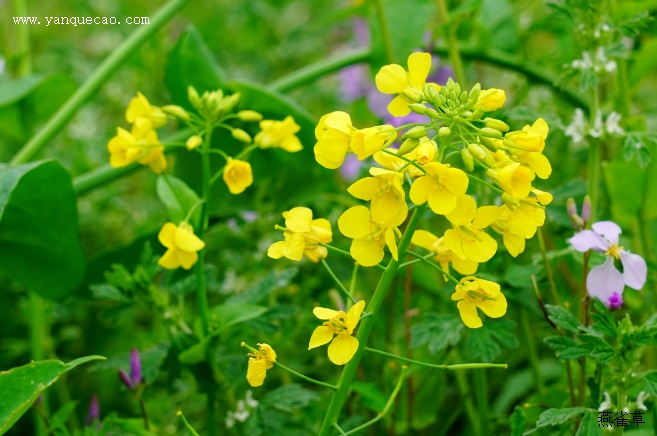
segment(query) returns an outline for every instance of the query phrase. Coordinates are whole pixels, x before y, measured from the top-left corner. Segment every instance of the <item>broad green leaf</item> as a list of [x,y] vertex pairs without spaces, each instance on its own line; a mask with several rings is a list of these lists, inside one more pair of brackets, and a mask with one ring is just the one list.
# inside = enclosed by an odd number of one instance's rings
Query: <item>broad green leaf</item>
[[44,76],[40,75],[33,75],[15,79],[9,79],[5,74],[0,77],[0,106],[6,106],[14,103],[22,99],[31,93],[34,89],[38,87],[44,79]]
[[291,383],[269,391],[264,397],[261,402],[262,407],[278,409],[288,413],[298,409],[306,407],[312,402],[319,400],[318,394],[311,390],[307,389],[296,383]]
[[55,160],[47,160],[15,166],[0,165],[0,257],[0,271],[32,290],[47,298],[60,299],[75,291],[83,279],[85,271],[85,261],[79,233],[77,207],[70,174]]
[[372,411],[379,412],[383,410],[388,399],[388,398],[378,387],[375,383],[369,382],[355,382],[350,385],[352,390],[360,395],[360,403]]
[[173,176],[167,175],[159,175],[157,181],[156,190],[159,198],[166,206],[171,222],[177,225],[186,218],[192,208],[196,207],[191,217],[190,222],[196,231],[200,225],[201,207],[198,195],[183,181]]
[[563,424],[570,421],[592,409],[582,407],[576,407],[572,408],[555,409],[553,408],[547,410],[541,414],[536,424],[537,427],[552,426]]
[[580,423],[579,427],[577,431],[576,436],[593,436],[602,435],[602,428],[598,427],[598,415],[596,411],[588,410],[584,415]]
[[596,312],[592,314],[593,323],[596,330],[604,334],[613,338],[616,338],[618,334],[616,323],[607,307],[598,300],[594,298],[592,301],[593,307],[595,308]]
[[653,372],[646,374],[644,377],[644,388],[647,393],[653,396],[657,396],[657,372]]
[[165,74],[165,81],[173,102],[187,108],[191,109],[187,96],[187,88],[191,85],[201,94],[205,91],[212,91],[222,86],[227,80],[227,75],[215,60],[211,52],[194,26],[191,26],[181,35],[168,57]]
[[94,360],[105,359],[101,356],[88,356],[71,361],[68,365],[60,361],[52,360],[34,362],[6,371],[0,372],[0,418],[0,435],[6,433],[13,425],[31,406],[38,397],[64,373],[80,365]]
[[572,338],[564,336],[552,336],[544,339],[544,342],[552,349],[556,352],[557,357],[565,359],[575,359],[589,355],[592,350],[591,346],[580,344]]
[[526,419],[522,411],[522,407],[516,406],[509,420],[511,429],[511,436],[522,436],[525,430]]
[[562,307],[548,304],[546,304],[545,307],[548,313],[549,317],[557,326],[574,333],[578,332],[579,323],[575,317],[569,311]]
[[464,327],[462,321],[457,317],[451,315],[437,314],[424,314],[418,322],[412,325],[411,330],[411,347],[415,348],[426,344],[430,353],[436,354],[446,349],[447,347],[455,345],[460,341]]
[[486,319],[484,327],[476,329],[470,329],[468,338],[465,343],[465,348],[468,354],[476,360],[484,362],[492,362],[498,357],[501,352],[501,347],[510,348],[515,348],[519,345],[518,338],[513,332],[516,326],[514,321],[507,319],[498,320],[490,319]]

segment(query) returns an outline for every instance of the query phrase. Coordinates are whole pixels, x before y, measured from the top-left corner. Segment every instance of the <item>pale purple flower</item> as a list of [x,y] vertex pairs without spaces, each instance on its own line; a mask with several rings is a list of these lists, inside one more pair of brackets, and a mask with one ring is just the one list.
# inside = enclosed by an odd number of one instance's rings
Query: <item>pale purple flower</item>
[[100,407],[98,397],[94,394],[90,401],[88,413],[85,422],[87,426],[92,427],[95,422],[99,421],[100,417]]
[[142,372],[140,355],[138,349],[133,347],[131,351],[130,357],[131,377],[132,380],[135,385],[141,384],[142,380]]
[[[593,267],[589,272],[587,278],[587,289],[590,296],[598,298],[608,307],[618,308],[622,302],[622,296],[625,286],[638,290],[644,286],[647,276],[647,266],[645,260],[640,256],[629,252],[619,245],[619,236],[622,232],[621,228],[615,223],[610,221],[603,221],[592,224],[592,230],[583,230],[569,240],[574,249],[581,252],[592,250],[605,254],[606,258],[604,264]],[[613,263],[615,259],[619,259],[623,267],[623,272],[618,271]]]
[[123,370],[118,370],[118,375],[120,379],[128,389],[132,390],[134,389],[134,385],[129,375]]

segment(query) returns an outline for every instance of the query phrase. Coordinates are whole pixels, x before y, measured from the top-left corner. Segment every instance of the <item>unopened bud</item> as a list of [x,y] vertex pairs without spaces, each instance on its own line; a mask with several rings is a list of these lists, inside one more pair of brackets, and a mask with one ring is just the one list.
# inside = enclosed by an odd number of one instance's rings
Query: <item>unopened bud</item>
[[448,93],[454,89],[455,82],[454,81],[451,76],[450,76],[446,82],[445,88],[446,88]]
[[475,102],[475,104],[477,100],[481,91],[481,87],[480,83],[478,83],[474,85],[469,94],[469,100]]
[[466,91],[462,91],[459,99],[462,104],[465,104],[468,100],[468,94]]
[[508,194],[507,193],[503,193],[501,197],[503,202],[513,210],[514,209],[519,205],[518,201]]
[[507,124],[500,120],[492,118],[485,118],[484,120],[486,127],[488,127],[497,130],[501,132],[507,132],[511,129],[510,128]]
[[461,150],[461,154],[462,160],[467,171],[472,172],[474,169],[474,161],[473,157],[469,151],[465,148],[464,148],[462,149]]
[[447,137],[451,135],[451,130],[449,127],[443,126],[444,127],[440,127],[438,131],[438,136],[442,138]]
[[232,128],[231,134],[233,137],[239,141],[246,143],[250,143],[252,142],[252,138],[251,137],[248,133],[241,129],[237,128],[233,129]]
[[432,108],[426,108],[425,115],[433,119],[437,119],[440,118],[439,112]]
[[404,155],[411,152],[412,151],[416,148],[417,148],[420,143],[418,139],[414,138],[406,138],[398,150],[397,154],[400,155]]
[[582,207],[582,212],[581,217],[584,222],[587,223],[589,222],[591,215],[591,208],[592,208],[590,196],[586,195],[583,202]]
[[484,151],[486,155],[484,162],[487,166],[491,167],[495,165],[497,161],[495,160],[494,156],[491,152],[491,151],[486,148],[482,148]]
[[423,115],[425,114],[428,108],[424,105],[420,103],[412,103],[408,105],[409,109],[418,114]]
[[196,135],[192,135],[186,142],[186,147],[188,150],[192,150],[196,148],[202,144],[202,138]]
[[441,94],[441,89],[438,84],[432,83],[426,83],[423,87],[423,92],[427,100],[435,104],[439,103],[439,99]]
[[459,83],[455,81],[453,90],[457,96],[460,96],[461,92],[461,87]]
[[496,152],[498,149],[496,142],[500,142],[497,140],[483,136],[479,137],[481,144],[493,152]]
[[483,148],[481,147],[477,144],[468,144],[467,148],[474,157],[481,161],[485,160],[486,158],[486,154]]
[[427,128],[424,126],[415,126],[407,131],[402,135],[402,139],[412,138],[414,139],[418,139],[424,136],[426,136],[427,132]]
[[420,103],[424,98],[424,96],[422,92],[414,88],[407,87],[403,90],[401,95],[409,101],[411,102]]
[[458,98],[458,96],[454,90],[451,90],[449,94],[449,100],[453,101],[451,102],[456,102]]
[[567,213],[569,217],[574,215],[578,215],[577,206],[575,201],[574,198],[570,197],[571,198],[568,198],[566,203]]
[[183,108],[179,106],[175,105],[166,105],[161,108],[166,114],[171,115],[175,117],[184,121],[189,121],[190,117],[187,111]]
[[237,117],[242,121],[247,122],[257,122],[263,119],[263,115],[258,112],[251,110],[242,110],[237,113]]
[[471,117],[472,120],[477,120],[481,118],[484,115],[485,111],[482,107],[475,109]]
[[200,97],[198,93],[194,87],[190,85],[189,87],[188,85],[188,99],[192,105],[196,108],[198,108],[200,104]]
[[482,136],[492,138],[501,138],[503,133],[499,131],[492,128],[486,127],[479,129],[479,134]]

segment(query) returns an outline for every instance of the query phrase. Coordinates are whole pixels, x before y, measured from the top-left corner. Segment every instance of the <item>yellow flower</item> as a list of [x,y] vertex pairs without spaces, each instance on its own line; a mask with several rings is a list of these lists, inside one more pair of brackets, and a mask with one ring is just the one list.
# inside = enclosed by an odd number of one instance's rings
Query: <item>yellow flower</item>
[[511,148],[518,148],[530,152],[542,152],[545,146],[545,141],[549,132],[549,128],[544,119],[540,118],[531,126],[527,125],[523,127],[522,131],[515,131],[507,133],[504,138],[504,143]]
[[289,152],[298,152],[303,148],[298,137],[295,134],[300,130],[300,126],[295,122],[292,116],[287,116],[284,120],[280,121],[266,120],[261,121],[259,125],[262,130],[255,136],[254,143],[261,148],[277,147]]
[[491,88],[492,89],[482,90],[480,93],[477,101],[474,107],[475,110],[480,107],[484,109],[484,111],[491,111],[496,110],[502,107],[506,100],[506,96],[504,91],[499,89]]
[[344,112],[337,111],[325,115],[321,117],[315,131],[317,142],[314,148],[315,157],[317,162],[326,168],[333,169],[339,168],[344,161],[346,155],[349,150],[353,131],[355,130],[351,122],[350,116]]
[[398,253],[395,233],[401,238],[401,233],[397,228],[405,219],[407,214],[407,210],[403,209],[388,225],[384,226],[373,221],[370,216],[370,212],[368,208],[364,206],[354,206],[343,213],[338,220],[338,225],[341,233],[345,236],[353,239],[350,249],[351,256],[361,265],[367,267],[376,265],[381,262],[384,256],[383,247],[387,245],[394,259],[398,261]]
[[406,116],[410,113],[410,109],[408,105],[411,103],[418,103],[423,100],[423,87],[425,83],[431,67],[431,55],[428,53],[412,53],[407,59],[408,73],[402,66],[395,64],[386,65],[380,69],[375,78],[377,89],[384,94],[398,94],[388,106],[389,112],[396,117]]
[[269,257],[276,259],[283,257],[283,256],[291,260],[300,261],[305,253],[308,259],[314,262],[319,262],[319,260],[327,257],[327,251],[326,247],[320,246],[319,243],[330,243],[332,240],[332,229],[329,221],[323,218],[312,220],[312,210],[304,207],[296,207],[282,214],[285,219],[286,228],[283,228],[285,240],[276,242],[270,246],[267,253]]
[[277,358],[276,353],[271,346],[265,343],[258,343],[259,350],[255,353],[249,353],[249,358],[246,378],[250,386],[255,387],[263,386],[262,385],[266,376],[266,371],[272,368]]
[[419,205],[423,204],[427,202],[434,213],[444,215],[450,213],[455,209],[458,196],[464,194],[467,189],[469,180],[467,176],[462,170],[455,168],[451,168],[447,165],[437,162],[431,162],[423,166],[427,174],[418,178],[411,187],[409,195],[414,204]]
[[317,327],[310,338],[308,350],[331,342],[328,348],[328,354],[330,361],[337,365],[343,365],[350,361],[358,349],[359,343],[358,339],[352,336],[354,330],[359,322],[360,318],[365,306],[365,301],[362,300],[352,306],[346,314],[343,310],[338,311],[320,307],[316,307],[313,311],[314,315],[321,320],[325,320],[322,326]]
[[[435,253],[433,259],[440,264],[441,268],[449,273],[449,264],[451,263],[454,269],[461,274],[466,275],[472,275],[477,271],[478,263],[474,261],[466,259],[461,259],[452,252],[447,245],[444,237],[439,238],[430,232],[423,230],[416,230],[413,235],[411,243]],[[446,282],[448,277],[444,277]]]
[[413,150],[405,155],[403,156],[410,160],[417,161],[421,165],[425,165],[430,162],[433,161],[437,153],[438,148],[436,142],[430,139],[426,136],[419,138],[419,145]]
[[490,260],[497,250],[497,244],[495,240],[482,230],[487,227],[497,219],[501,212],[500,208],[495,206],[486,206],[477,208],[474,198],[467,195],[460,195],[457,200],[457,205],[453,212],[447,214],[446,218],[450,221],[454,228],[446,231],[444,237],[446,245],[462,260],[470,260],[481,263]]
[[456,288],[450,299],[458,301],[457,305],[462,319],[465,325],[470,328],[478,328],[483,325],[476,308],[481,309],[486,315],[492,318],[497,318],[501,317],[506,313],[507,307],[507,301],[500,289],[500,285],[494,282],[476,278],[472,276],[462,278]]
[[506,193],[515,198],[522,198],[528,196],[532,188],[531,183],[535,176],[533,171],[517,162],[508,161],[499,162],[486,172]]
[[230,158],[228,158],[223,174],[223,179],[228,187],[229,191],[233,194],[240,194],[253,183],[253,178],[251,166],[248,162]]
[[357,181],[348,188],[348,192],[355,197],[367,201],[371,200],[371,214],[374,222],[385,225],[390,222],[401,213],[401,209],[405,210],[407,215],[408,207],[405,200],[405,192],[403,188],[403,174],[385,169],[374,167],[370,169],[370,174],[375,177],[367,177]]
[[136,123],[138,119],[146,120],[149,124],[149,128],[153,128],[153,129],[161,127],[165,125],[167,121],[167,117],[160,107],[152,106],[144,95],[138,92],[136,97],[131,100],[126,111],[126,119],[128,123]]
[[143,165],[149,166],[154,173],[159,174],[166,170],[167,164],[164,154],[164,147],[160,143],[156,132],[151,127],[151,123],[139,118],[132,128],[130,132],[122,128],[117,128],[117,135],[110,140],[107,147],[110,154],[110,165],[115,168],[126,166],[136,161]]
[[381,125],[353,131],[350,143],[350,148],[357,156],[359,160],[362,160],[381,150],[395,140],[397,136],[395,129],[390,125]]
[[167,250],[163,256],[158,260],[158,264],[166,269],[175,269],[181,266],[185,269],[189,269],[197,262],[198,258],[197,252],[201,250],[205,247],[205,243],[194,234],[192,226],[185,222],[181,222],[178,226],[170,222],[165,224],[159,233],[158,238],[160,242]]
[[[408,173],[409,176],[414,177],[418,177],[424,175],[418,168],[413,165],[407,165],[408,162],[400,158],[382,150],[374,154],[373,157],[376,162],[383,167],[389,170],[398,171],[403,167],[405,167],[402,173]],[[398,153],[398,149],[392,148],[386,148],[386,150],[396,154]],[[416,151],[414,151],[403,156],[406,157]]]
[[[524,232],[515,226],[508,226],[509,218],[512,212],[506,205],[502,205],[502,212],[496,221],[490,227],[503,236],[503,241],[504,245],[511,256],[516,257],[525,250],[525,237],[523,236]],[[519,231],[522,234],[518,234]]]
[[186,142],[186,147],[188,150],[192,150],[196,148],[202,144],[203,142],[202,138],[197,135],[192,135]]

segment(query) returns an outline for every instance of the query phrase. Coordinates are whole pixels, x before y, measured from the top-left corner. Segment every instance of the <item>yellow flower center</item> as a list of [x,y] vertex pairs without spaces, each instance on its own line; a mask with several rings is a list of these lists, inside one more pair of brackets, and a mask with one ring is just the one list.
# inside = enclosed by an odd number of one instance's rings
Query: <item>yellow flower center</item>
[[337,335],[338,334],[345,332],[351,334],[351,332],[344,322],[344,318],[342,317],[337,317],[325,322],[324,325],[331,327]]
[[605,255],[610,256],[612,256],[617,259],[620,259],[620,251],[624,249],[624,247],[615,244],[611,244],[611,245],[605,253]]
[[480,288],[475,291],[472,290],[468,291],[466,295],[472,302],[477,303],[481,303],[487,300],[496,301],[496,298],[492,297],[487,294],[485,290],[484,290]]

